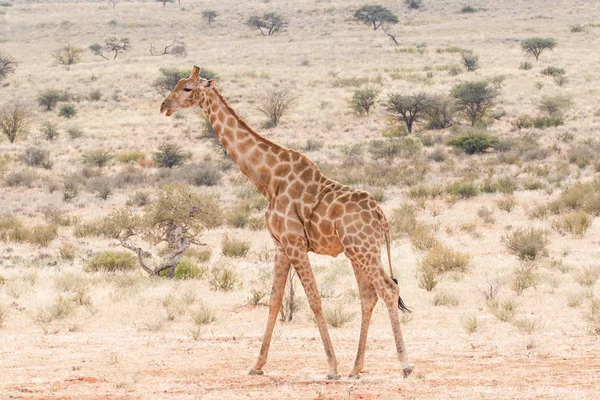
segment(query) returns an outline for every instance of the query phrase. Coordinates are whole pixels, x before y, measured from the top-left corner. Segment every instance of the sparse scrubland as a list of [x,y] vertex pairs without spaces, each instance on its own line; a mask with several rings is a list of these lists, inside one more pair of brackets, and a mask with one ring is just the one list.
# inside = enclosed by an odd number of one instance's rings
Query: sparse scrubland
[[[332,0],[243,2],[227,0],[209,5],[195,0],[147,2],[28,2],[0,1],[0,372],[0,398],[159,398],[163,399],[284,398],[598,398],[600,383],[600,158],[600,78],[597,72],[597,50],[600,45],[600,4],[596,1],[407,1],[372,3]],[[226,154],[199,110],[186,110],[167,118],[159,114],[160,102],[197,63],[205,79],[213,79],[232,107],[266,138],[306,153],[331,178],[372,192],[387,213],[392,235],[392,263],[403,300],[414,313],[401,317],[408,355],[417,368],[409,379],[402,379],[385,305],[377,303],[369,335],[363,379],[324,384],[326,365],[315,323],[298,278],[291,270],[264,377],[245,376],[257,355],[267,319],[274,250],[263,216],[269,202],[247,182]],[[349,261],[310,255],[342,374],[350,371],[358,339],[361,301]]]

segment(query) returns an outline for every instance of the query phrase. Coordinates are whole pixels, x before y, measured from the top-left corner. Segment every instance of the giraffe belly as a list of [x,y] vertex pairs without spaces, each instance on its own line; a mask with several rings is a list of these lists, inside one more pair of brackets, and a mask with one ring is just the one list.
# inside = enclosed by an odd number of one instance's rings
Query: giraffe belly
[[306,230],[309,248],[308,250],[318,254],[329,255],[334,257],[340,254],[343,250],[342,245],[334,229],[329,227],[328,224],[316,224],[310,223]]

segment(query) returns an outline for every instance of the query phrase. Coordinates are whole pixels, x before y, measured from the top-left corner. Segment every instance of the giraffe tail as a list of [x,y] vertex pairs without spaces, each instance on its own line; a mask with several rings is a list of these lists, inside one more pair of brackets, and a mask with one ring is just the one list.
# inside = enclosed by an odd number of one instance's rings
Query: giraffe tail
[[[379,213],[382,222],[382,226],[384,230],[384,234],[385,238],[387,255],[388,257],[390,276],[394,283],[398,286],[398,279],[394,278],[393,273],[391,255],[391,243],[389,229],[389,224],[388,224],[384,214],[381,210],[378,210],[378,215]],[[401,297],[400,295],[398,298],[398,308],[405,314],[411,313],[413,311],[407,307]]]

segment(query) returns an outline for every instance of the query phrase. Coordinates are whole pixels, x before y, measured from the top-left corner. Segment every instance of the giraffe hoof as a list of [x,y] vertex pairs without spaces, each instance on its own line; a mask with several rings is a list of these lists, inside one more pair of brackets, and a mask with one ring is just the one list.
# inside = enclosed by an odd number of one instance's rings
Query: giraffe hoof
[[411,374],[414,369],[414,365],[410,364],[403,368],[403,372],[404,378],[406,378]]
[[338,380],[342,377],[338,374],[328,374],[326,378],[328,379],[326,380]]
[[349,373],[349,378],[358,380],[359,379],[363,376],[359,373],[351,373],[350,375]]
[[261,369],[257,367],[253,367],[249,372],[249,375],[263,375],[264,373]]

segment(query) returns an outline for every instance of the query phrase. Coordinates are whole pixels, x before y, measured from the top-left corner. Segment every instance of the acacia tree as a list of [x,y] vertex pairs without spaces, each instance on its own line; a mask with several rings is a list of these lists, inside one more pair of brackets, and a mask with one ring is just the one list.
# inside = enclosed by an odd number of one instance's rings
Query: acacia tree
[[451,91],[451,95],[455,100],[455,104],[456,110],[464,115],[470,122],[472,126],[483,119],[487,114],[496,104],[496,100],[500,93],[499,83],[494,81],[486,80],[480,81],[462,82],[455,85]]
[[263,36],[272,36],[281,31],[287,27],[288,23],[287,19],[279,14],[271,12],[272,13],[266,13],[261,16],[251,16],[245,23],[248,27],[252,28],[256,28],[260,31]]
[[372,25],[374,30],[376,30],[385,25],[383,24],[389,25],[398,24],[398,17],[386,8],[382,6],[378,5],[364,5],[354,12],[354,19],[366,25]]
[[407,95],[395,93],[388,94],[388,98],[384,103],[384,107],[390,116],[406,124],[408,132],[411,133],[413,128],[414,123],[421,119],[424,113],[427,109],[430,101],[428,96],[423,92]]
[[547,49],[552,51],[557,45],[556,39],[548,38],[530,38],[522,41],[521,46],[525,53],[533,55],[537,61],[542,52]]
[[69,70],[71,65],[73,65],[81,61],[81,56],[83,52],[83,49],[74,46],[70,44],[66,45],[53,51],[51,54],[55,61],[59,64],[64,66],[66,70]]
[[210,28],[218,15],[217,11],[211,10],[204,10],[201,15],[202,15],[203,20],[205,20],[205,21]]
[[6,105],[0,109],[0,131],[6,136],[10,143],[14,143],[17,138],[27,133],[29,120],[29,109],[23,105],[18,103],[10,105]]
[[[192,245],[207,246],[198,240],[204,230],[214,228],[220,225],[223,219],[223,215],[215,196],[200,195],[187,185],[177,184],[165,185],[159,190],[156,201],[146,207],[141,214],[135,214],[131,209],[125,208],[114,212],[99,222],[103,235],[114,239],[118,239],[121,245],[137,254],[141,267],[151,275],[158,275],[164,270],[169,269],[168,277],[172,278],[184,252]],[[165,242],[169,251],[156,266],[152,267],[148,262],[148,258],[152,254],[134,243],[142,241],[155,246]]]
[[162,50],[157,50],[151,42],[150,46],[150,54],[154,56],[171,55],[176,58],[183,58],[187,56],[187,51],[184,42],[179,39],[174,38],[171,44],[166,45]]
[[364,89],[359,89],[355,90],[353,96],[349,101],[349,106],[351,110],[360,115],[366,114],[368,116],[371,108],[375,106],[376,101],[379,94],[378,90],[371,88]]
[[6,78],[9,75],[14,73],[17,65],[16,61],[11,57],[11,56],[0,53],[0,82]]
[[108,60],[107,56],[103,53],[113,53],[113,60],[117,58],[119,54],[122,54],[131,49],[131,46],[128,38],[123,38],[119,39],[116,37],[110,37],[106,39],[104,47],[97,43],[90,46],[89,48],[92,53],[105,59]]

